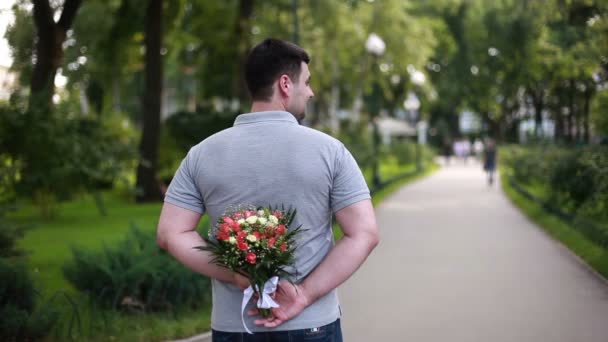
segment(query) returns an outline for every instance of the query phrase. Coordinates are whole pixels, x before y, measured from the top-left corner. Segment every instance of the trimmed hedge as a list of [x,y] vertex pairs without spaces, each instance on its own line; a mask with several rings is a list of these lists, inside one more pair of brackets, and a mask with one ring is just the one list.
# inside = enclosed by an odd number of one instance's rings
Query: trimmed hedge
[[559,216],[570,221],[591,240],[608,249],[608,148],[604,146],[594,146],[570,148],[546,145],[525,147],[519,146],[509,146],[501,151],[501,162],[505,164],[512,179],[534,195],[534,197],[553,212],[559,212]]

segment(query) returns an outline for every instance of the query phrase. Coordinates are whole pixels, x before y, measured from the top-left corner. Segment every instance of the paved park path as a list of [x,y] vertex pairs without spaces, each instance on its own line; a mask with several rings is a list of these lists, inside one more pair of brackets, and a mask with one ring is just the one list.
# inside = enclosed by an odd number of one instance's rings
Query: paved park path
[[564,247],[531,222],[512,205],[497,185],[487,187],[479,164],[453,162],[431,176],[401,189],[376,208],[381,234],[381,243],[363,266],[339,291],[343,312],[342,322],[345,342],[402,342],[476,341],[509,342],[608,342],[608,283],[593,273]]

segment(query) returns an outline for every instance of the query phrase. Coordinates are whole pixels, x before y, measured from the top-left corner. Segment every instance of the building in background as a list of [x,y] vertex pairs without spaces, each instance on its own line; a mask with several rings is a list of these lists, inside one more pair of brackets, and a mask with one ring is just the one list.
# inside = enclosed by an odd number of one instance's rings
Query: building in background
[[8,101],[12,92],[15,89],[17,81],[17,76],[14,72],[10,71],[10,68],[6,66],[0,65],[0,101]]

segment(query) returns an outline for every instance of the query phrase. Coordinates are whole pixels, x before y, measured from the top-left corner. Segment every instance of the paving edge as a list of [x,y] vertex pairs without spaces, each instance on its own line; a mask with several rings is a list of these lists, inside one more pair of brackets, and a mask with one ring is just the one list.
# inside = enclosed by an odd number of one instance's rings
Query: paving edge
[[[551,240],[560,248],[568,254],[588,272],[594,276],[601,282],[608,286],[608,278],[604,277],[604,275],[594,268],[584,259],[567,246],[565,243],[554,236],[545,228],[539,223],[534,220],[521,208],[513,201],[504,189],[504,185],[501,184],[501,191],[511,205],[518,211],[531,223],[540,231],[543,233]],[[547,215],[551,215],[555,217],[559,220],[559,217],[554,215],[549,212],[546,212]],[[534,202],[537,206],[541,204]],[[567,225],[569,224],[566,222],[564,223]],[[572,229],[576,231],[573,227]],[[541,207],[542,210],[542,204]]]

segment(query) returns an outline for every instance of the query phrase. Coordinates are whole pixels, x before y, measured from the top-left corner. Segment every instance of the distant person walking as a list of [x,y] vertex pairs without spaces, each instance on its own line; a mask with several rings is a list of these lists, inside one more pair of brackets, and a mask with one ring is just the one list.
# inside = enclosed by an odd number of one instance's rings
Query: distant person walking
[[489,138],[486,143],[485,149],[484,160],[484,169],[487,174],[488,185],[492,185],[494,181],[494,174],[496,167],[496,153],[497,153],[495,140]]
[[443,142],[443,147],[442,147],[445,160],[445,164],[446,166],[449,165],[450,161],[450,157],[452,153],[452,144],[451,144],[449,139],[445,138]]

